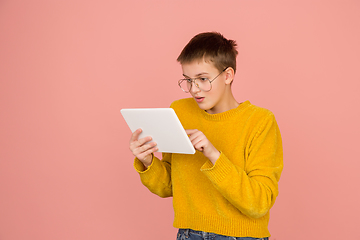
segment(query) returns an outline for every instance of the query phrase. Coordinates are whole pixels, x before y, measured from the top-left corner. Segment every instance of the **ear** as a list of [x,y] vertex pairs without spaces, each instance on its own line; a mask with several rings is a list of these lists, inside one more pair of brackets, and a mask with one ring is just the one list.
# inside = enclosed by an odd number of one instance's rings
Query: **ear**
[[225,82],[227,84],[231,84],[234,78],[235,74],[234,69],[232,67],[228,67],[225,71],[225,77],[226,75]]

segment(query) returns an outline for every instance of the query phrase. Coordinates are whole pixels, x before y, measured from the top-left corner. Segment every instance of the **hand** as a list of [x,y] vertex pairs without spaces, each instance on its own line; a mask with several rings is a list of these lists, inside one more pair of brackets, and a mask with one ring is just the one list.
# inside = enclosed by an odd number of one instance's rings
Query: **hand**
[[141,129],[137,129],[132,135],[130,141],[130,149],[134,156],[140,160],[144,165],[146,168],[150,166],[152,162],[152,153],[156,152],[159,149],[155,146],[158,145],[154,142],[148,142],[152,140],[153,139],[149,136],[139,139],[138,138],[139,136],[142,131]]
[[189,136],[189,138],[193,145],[195,149],[201,152],[214,164],[215,164],[216,160],[220,157],[220,153],[212,144],[206,137],[202,132],[196,129],[187,129],[186,132]]

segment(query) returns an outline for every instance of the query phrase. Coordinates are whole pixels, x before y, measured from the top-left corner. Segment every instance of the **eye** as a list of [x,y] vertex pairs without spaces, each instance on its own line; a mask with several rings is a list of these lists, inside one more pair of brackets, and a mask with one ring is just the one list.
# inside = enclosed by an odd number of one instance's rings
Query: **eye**
[[207,81],[209,79],[207,78],[198,78],[202,81]]

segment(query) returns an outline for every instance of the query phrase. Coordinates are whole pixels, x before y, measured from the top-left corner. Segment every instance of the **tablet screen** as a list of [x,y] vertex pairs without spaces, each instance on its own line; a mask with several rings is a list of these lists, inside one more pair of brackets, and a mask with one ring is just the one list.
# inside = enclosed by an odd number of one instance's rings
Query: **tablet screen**
[[134,108],[130,109],[120,109],[121,113],[130,129],[132,133],[141,127],[142,133],[140,134],[139,139],[150,135],[157,144],[158,152],[181,153],[184,154],[194,154],[195,150],[191,142],[175,112],[172,108]]

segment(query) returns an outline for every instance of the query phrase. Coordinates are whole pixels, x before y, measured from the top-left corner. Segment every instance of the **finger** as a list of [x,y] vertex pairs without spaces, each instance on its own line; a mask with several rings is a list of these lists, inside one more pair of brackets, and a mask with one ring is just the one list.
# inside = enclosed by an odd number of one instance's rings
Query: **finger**
[[133,153],[135,156],[142,155],[143,155],[143,153],[150,149],[155,147],[157,144],[154,142],[150,142],[152,143],[145,144],[141,146],[136,147],[133,149]]
[[194,148],[199,151],[202,152],[204,151],[204,147],[202,143],[202,142],[197,143],[199,144],[194,145]]
[[191,140],[192,143],[194,147],[200,143],[202,142],[206,142],[204,141],[205,139],[203,137],[199,136]]
[[152,140],[152,137],[148,136],[144,138],[141,138],[141,139],[131,142],[130,143],[130,149],[135,149],[142,146],[144,144]]
[[203,150],[205,146],[205,141],[202,139],[198,138],[194,140],[193,139],[192,143],[195,149],[199,151],[203,151]]
[[190,135],[198,131],[197,129],[185,129],[185,132],[189,135],[190,133]]
[[189,136],[189,139],[192,141],[198,138],[205,138],[205,136],[202,132],[198,131],[194,133]]
[[142,129],[140,128],[135,131],[133,133],[131,137],[130,142],[132,142],[137,141],[139,136],[142,131]]
[[155,147],[157,144],[154,142],[150,142],[150,143],[142,145],[143,146],[139,147],[139,151],[142,153],[145,152],[150,149]]
[[147,136],[147,137],[142,138],[137,141],[137,144],[140,146],[146,143],[151,141],[152,139],[152,137],[151,136]]
[[139,159],[145,160],[146,157],[151,154],[159,150],[158,149],[157,147],[156,147],[152,147],[154,148],[151,148],[137,156],[138,160]]

